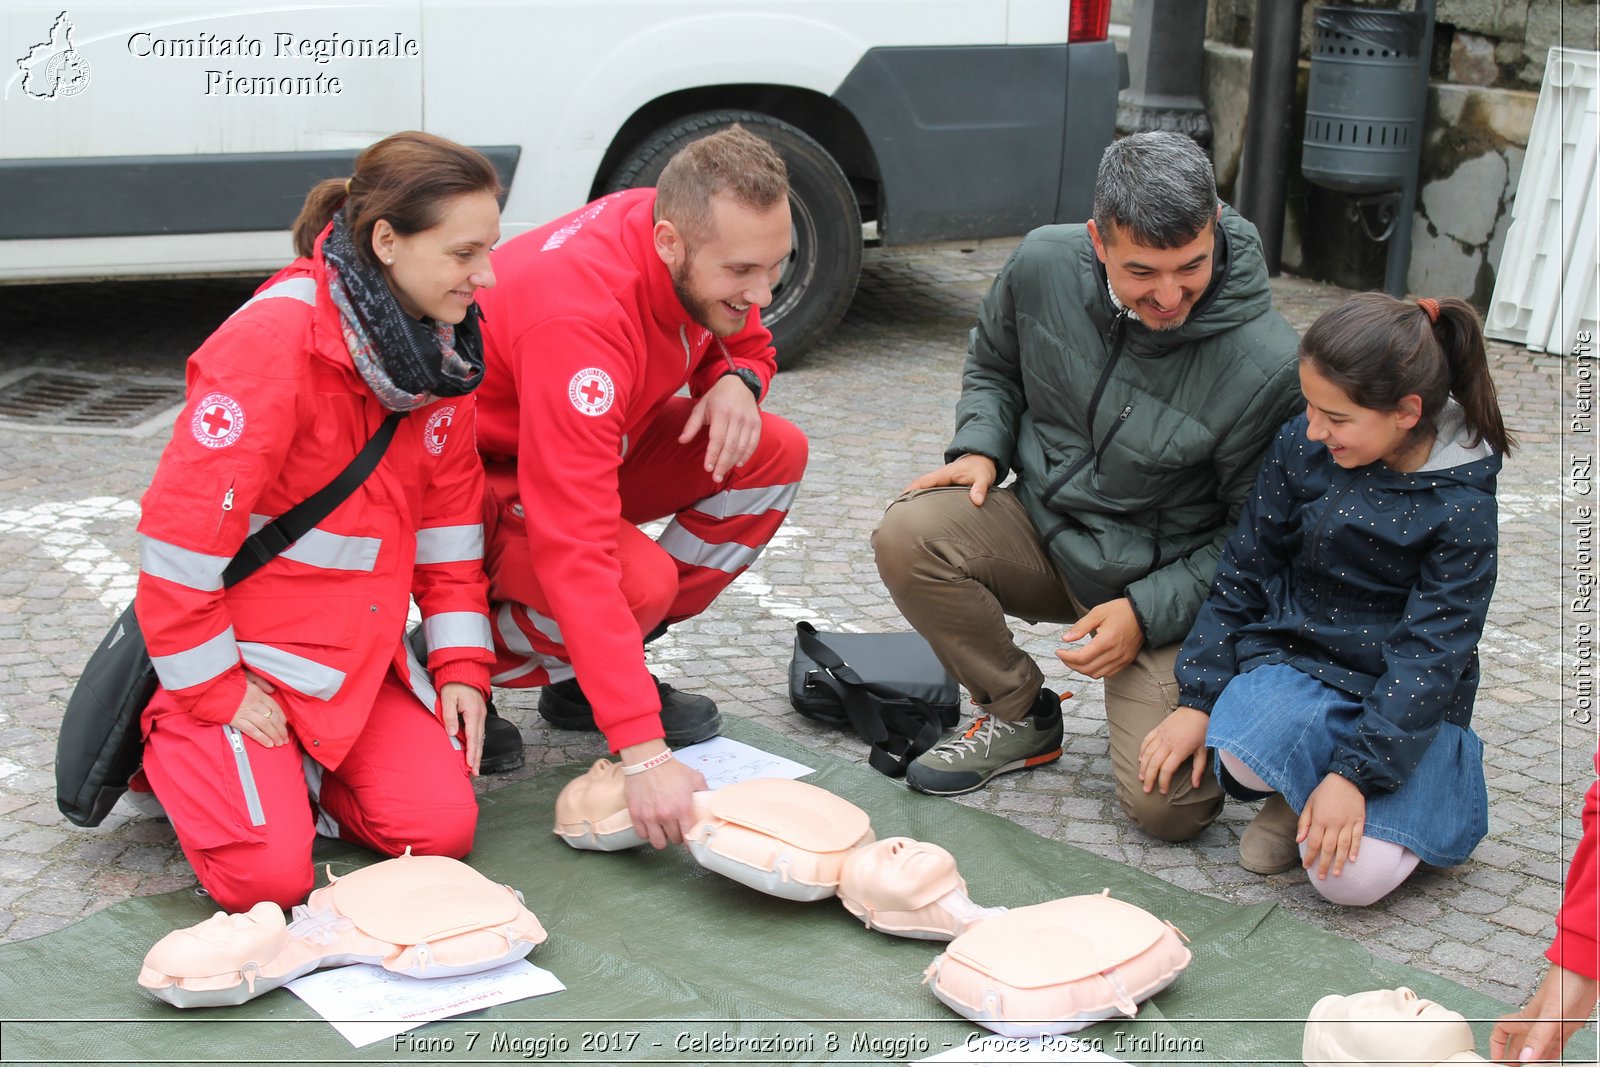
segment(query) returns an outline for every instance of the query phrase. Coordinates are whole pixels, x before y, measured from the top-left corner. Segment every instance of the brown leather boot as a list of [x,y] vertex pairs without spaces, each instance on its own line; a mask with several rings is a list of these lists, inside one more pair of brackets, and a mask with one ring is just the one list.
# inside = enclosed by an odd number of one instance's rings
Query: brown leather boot
[[1298,817],[1281,794],[1275,794],[1268,798],[1241,837],[1238,860],[1243,868],[1257,874],[1268,875],[1285,872],[1301,864],[1301,857],[1296,841]]

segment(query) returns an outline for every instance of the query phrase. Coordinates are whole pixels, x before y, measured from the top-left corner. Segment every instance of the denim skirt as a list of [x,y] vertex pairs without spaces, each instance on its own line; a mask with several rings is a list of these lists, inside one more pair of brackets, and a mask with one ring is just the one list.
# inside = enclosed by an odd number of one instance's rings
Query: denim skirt
[[[1297,813],[1326,776],[1336,746],[1355,738],[1363,702],[1289,665],[1268,663],[1230,681],[1211,712],[1206,744],[1232,754],[1273,787]],[[1487,831],[1487,795],[1480,738],[1470,730],[1444,722],[1414,772],[1396,792],[1367,797],[1365,835],[1406,846],[1432,866],[1451,866],[1464,862]],[[1244,788],[1225,773],[1218,758],[1215,771],[1229,794],[1240,799],[1259,799],[1262,794]]]

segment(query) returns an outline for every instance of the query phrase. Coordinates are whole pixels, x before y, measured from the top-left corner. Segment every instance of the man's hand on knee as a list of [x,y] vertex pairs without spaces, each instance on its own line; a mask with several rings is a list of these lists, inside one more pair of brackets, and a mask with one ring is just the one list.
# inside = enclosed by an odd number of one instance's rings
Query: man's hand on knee
[[982,506],[997,477],[997,466],[989,457],[977,454],[967,454],[952,462],[913,480],[902,492],[907,493],[924,489],[961,485],[970,486],[970,496],[975,506]]
[[1090,678],[1103,678],[1116,673],[1132,663],[1144,646],[1144,635],[1130,601],[1124,597],[1095,606],[1083,615],[1061,638],[1064,643],[1075,642],[1092,633],[1094,638],[1081,647],[1057,649],[1056,655],[1065,665]]

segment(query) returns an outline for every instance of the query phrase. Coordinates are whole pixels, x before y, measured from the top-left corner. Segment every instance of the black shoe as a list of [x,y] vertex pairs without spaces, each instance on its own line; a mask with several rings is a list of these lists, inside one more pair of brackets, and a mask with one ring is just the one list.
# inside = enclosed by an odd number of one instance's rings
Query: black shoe
[[[707,740],[720,732],[721,717],[714,702],[707,697],[684,693],[655,678],[662,704],[661,717],[668,747],[680,748]],[[539,713],[553,726],[559,729],[597,731],[591,705],[575,678],[542,687],[538,705]]]
[[[479,774],[493,774],[509,772],[523,766],[525,758],[522,736],[516,725],[499,717],[491,695],[486,701],[487,717],[485,724],[483,746],[480,758]],[[418,662],[426,666],[428,653],[423,629],[419,626],[406,637]]]

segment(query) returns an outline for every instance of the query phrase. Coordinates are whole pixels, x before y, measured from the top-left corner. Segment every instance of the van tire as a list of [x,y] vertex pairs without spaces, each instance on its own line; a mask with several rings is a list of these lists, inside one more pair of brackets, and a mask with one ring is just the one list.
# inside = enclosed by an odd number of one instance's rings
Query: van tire
[[788,165],[795,246],[768,308],[762,312],[762,322],[772,331],[779,365],[789,366],[828,335],[844,315],[855,292],[862,259],[860,214],[849,182],[835,161],[821,145],[796,127],[766,114],[732,110],[702,112],[685,116],[647,135],[624,155],[605,183],[604,192],[654,185],[667,161],[688,142],[738,123],[768,140]]

